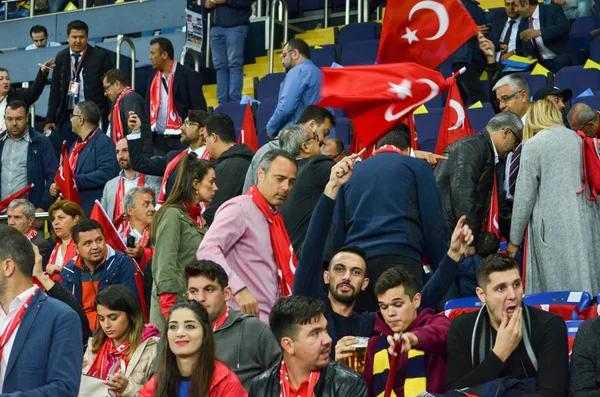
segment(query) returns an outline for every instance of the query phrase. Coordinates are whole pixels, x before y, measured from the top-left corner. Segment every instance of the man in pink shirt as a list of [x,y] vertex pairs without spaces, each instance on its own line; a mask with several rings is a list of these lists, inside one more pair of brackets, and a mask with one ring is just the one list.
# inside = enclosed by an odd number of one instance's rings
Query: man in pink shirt
[[296,179],[297,169],[295,158],[285,151],[274,150],[264,155],[258,170],[258,183],[250,188],[247,194],[236,197],[224,203],[217,211],[213,222],[200,245],[197,254],[198,259],[211,260],[221,265],[228,274],[229,282],[234,294],[235,302],[231,302],[232,307],[248,314],[256,315],[267,324],[272,306],[279,297],[290,295],[293,284],[293,276],[297,261],[277,207],[286,200]]

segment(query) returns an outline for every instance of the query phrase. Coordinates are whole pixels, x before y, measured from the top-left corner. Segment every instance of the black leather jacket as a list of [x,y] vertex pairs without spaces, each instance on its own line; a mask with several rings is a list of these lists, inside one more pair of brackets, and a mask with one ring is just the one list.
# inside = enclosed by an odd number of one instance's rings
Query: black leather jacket
[[507,237],[510,229],[510,213],[505,205],[502,183],[504,179],[504,165],[502,161],[495,167],[495,152],[489,133],[484,129],[480,133],[463,138],[449,145],[444,154],[449,159],[439,163],[434,172],[435,179],[442,199],[445,218],[452,230],[462,215],[467,215],[466,225],[468,224],[475,236],[481,231],[487,216],[491,199],[495,170],[497,170],[497,181],[499,200],[499,218],[500,232]]
[[[367,397],[367,387],[362,377],[357,373],[351,370],[347,367],[337,362],[332,361],[327,368],[323,369],[314,390],[315,397]],[[280,366],[278,365],[257,376],[252,382],[249,392],[250,397],[281,397],[280,380]]]

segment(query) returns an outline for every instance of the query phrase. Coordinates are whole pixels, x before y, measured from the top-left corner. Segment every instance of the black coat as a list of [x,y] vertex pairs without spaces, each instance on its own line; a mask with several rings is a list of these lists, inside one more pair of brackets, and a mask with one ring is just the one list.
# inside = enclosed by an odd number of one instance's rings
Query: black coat
[[16,89],[18,90],[11,89],[8,94],[7,102],[16,101],[21,101],[25,102],[28,107],[35,103],[39,98],[42,94],[45,86],[49,78],[40,71],[39,71],[34,82],[28,88],[24,89]]
[[[84,86],[85,100],[94,102],[100,109],[104,121],[106,121],[109,111],[109,103],[104,94],[104,89],[101,79],[104,74],[113,67],[110,58],[109,53],[103,49],[88,45],[86,53],[82,60],[82,71],[81,73]],[[56,65],[53,72],[46,123],[56,123],[60,120],[62,113],[67,111],[68,99],[67,93],[71,77],[71,59],[69,47],[56,54]]]
[[[453,229],[461,216],[466,215],[466,223],[471,228],[476,239],[487,218],[493,186],[494,171],[500,173],[505,164],[500,162],[496,167],[494,149],[489,133],[485,129],[478,133],[458,140],[449,145],[444,153],[449,159],[438,164],[434,172],[439,192],[442,199],[444,214],[449,227]],[[510,214],[503,198],[501,179],[497,174],[497,181],[499,201],[499,223],[501,234],[508,238],[510,230]]]
[[[174,105],[178,114],[182,120],[186,119],[189,109],[206,111],[207,107],[202,88],[203,83],[201,74],[183,65],[178,63],[175,72],[175,79],[173,83]],[[146,99],[147,104],[150,105],[150,91],[153,79],[156,75],[153,75],[148,83]]]
[[[130,161],[132,169],[143,174],[163,177],[165,173],[167,166],[175,157],[182,152],[179,150],[170,151],[164,156],[152,156],[152,145],[151,141],[143,137],[140,139],[128,140],[128,146],[130,157]],[[166,191],[166,196],[167,198],[174,184],[178,170],[178,166],[176,166],[169,176]]]
[[[149,115],[149,107],[143,97],[134,91],[122,97],[119,111],[121,118],[122,127],[125,135],[129,133],[128,121],[129,115],[129,111],[132,111],[137,114],[141,122],[141,132],[143,137],[151,139]],[[115,101],[111,106],[111,122],[112,130],[114,133],[114,109]]]
[[[492,24],[490,32],[488,35],[488,37],[494,44],[496,51],[500,51],[500,45],[503,41],[502,32],[506,23],[508,19],[506,12],[502,10],[495,13],[492,20]],[[515,51],[517,55],[522,55],[522,43],[517,33],[516,42],[516,49]],[[520,25],[513,24],[513,31],[520,29]]]
[[[367,397],[367,387],[361,375],[351,370],[347,367],[335,361],[331,361],[328,367],[322,370],[318,381],[314,390],[314,395],[321,397]],[[278,397],[281,395],[280,378],[280,366],[278,365],[254,378],[251,384],[249,392],[249,397]]]

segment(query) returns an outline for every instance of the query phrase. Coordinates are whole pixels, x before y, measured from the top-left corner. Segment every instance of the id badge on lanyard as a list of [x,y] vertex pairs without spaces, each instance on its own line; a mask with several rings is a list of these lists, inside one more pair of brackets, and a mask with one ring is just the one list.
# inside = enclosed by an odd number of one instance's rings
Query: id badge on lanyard
[[68,95],[74,98],[76,98],[80,95],[79,94],[80,83],[76,81],[72,80],[69,85],[68,91]]
[[81,54],[81,58],[79,61],[77,68],[75,68],[74,61],[71,57],[71,68],[73,73],[73,77],[69,84],[68,91],[67,95],[74,98],[78,98],[80,89],[80,84],[79,80],[80,80],[79,76],[81,72],[83,59],[85,55],[85,51]]

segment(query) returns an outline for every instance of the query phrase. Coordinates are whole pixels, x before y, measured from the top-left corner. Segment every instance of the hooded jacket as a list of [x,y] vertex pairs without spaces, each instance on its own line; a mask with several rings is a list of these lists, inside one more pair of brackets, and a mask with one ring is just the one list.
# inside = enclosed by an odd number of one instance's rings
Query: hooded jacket
[[[431,309],[424,309],[417,316],[413,322],[405,331],[414,333],[419,340],[417,349],[425,352],[426,356],[427,391],[433,393],[441,393],[445,391],[446,356],[448,331],[450,326],[450,320],[443,313],[438,315]],[[383,319],[379,311],[376,318],[374,332],[379,335],[369,339],[363,376],[368,388],[368,396],[373,397],[373,360],[380,335],[389,336],[395,334]],[[406,370],[408,363],[408,356],[405,354],[400,356],[398,363],[398,369],[395,381],[394,391],[398,397],[404,396],[404,385]]]
[[[325,368],[321,370],[320,376],[314,389],[314,395],[321,397],[367,397],[367,388],[361,376],[347,367],[335,361],[330,361],[329,365]],[[253,380],[249,390],[249,396],[254,397],[280,397],[281,393],[280,380],[280,363],[257,377]]]
[[243,194],[242,189],[247,171],[250,165],[254,153],[249,147],[244,144],[235,144],[221,154],[219,158],[213,161],[215,168],[217,191],[212,201],[203,214],[204,218],[209,225],[212,223],[216,210],[226,201],[232,198]]
[[230,308],[228,317],[223,325],[214,332],[216,347],[216,358],[230,368],[237,375],[244,387],[248,389],[253,378],[281,362],[281,348],[267,325],[254,316],[247,315]]

